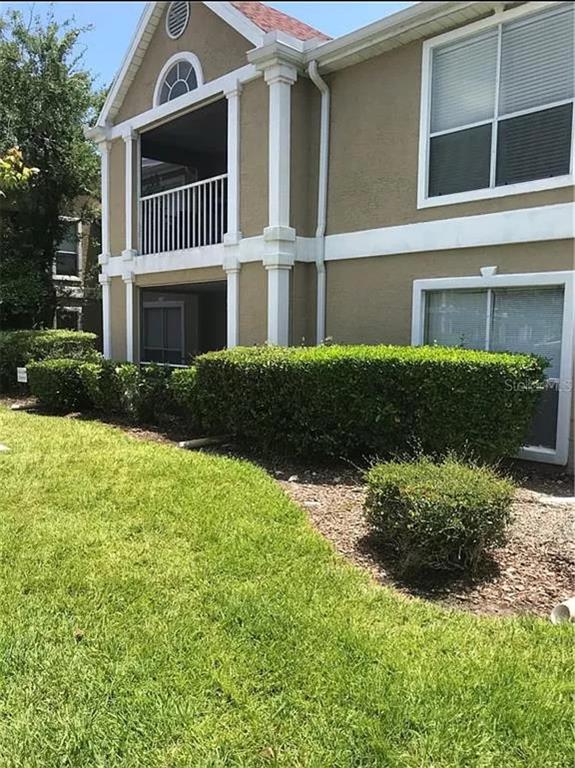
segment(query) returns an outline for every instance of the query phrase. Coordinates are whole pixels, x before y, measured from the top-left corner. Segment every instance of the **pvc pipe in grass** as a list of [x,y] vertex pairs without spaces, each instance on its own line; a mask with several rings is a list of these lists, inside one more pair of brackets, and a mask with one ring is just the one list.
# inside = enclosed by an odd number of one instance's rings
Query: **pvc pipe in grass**
[[562,623],[575,622],[575,596],[556,605],[553,609],[550,615],[550,619],[553,624],[558,624]]

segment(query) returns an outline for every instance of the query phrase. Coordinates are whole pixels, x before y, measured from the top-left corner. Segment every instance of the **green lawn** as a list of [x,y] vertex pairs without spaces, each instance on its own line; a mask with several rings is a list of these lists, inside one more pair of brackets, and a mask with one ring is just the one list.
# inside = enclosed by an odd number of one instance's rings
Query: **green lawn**
[[12,413],[0,408],[0,440],[13,450],[0,458],[0,768],[62,768],[275,766],[321,768],[442,768],[448,766],[564,768],[572,763],[570,694],[572,633],[537,619],[484,620],[426,605],[372,585],[365,574],[343,563],[269,477],[249,464],[141,442],[98,424]]

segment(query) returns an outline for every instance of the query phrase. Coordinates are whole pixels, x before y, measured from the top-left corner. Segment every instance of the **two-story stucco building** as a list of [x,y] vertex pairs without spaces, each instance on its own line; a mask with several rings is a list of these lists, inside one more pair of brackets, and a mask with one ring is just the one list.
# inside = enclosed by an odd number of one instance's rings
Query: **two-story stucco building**
[[574,3],[570,2],[423,2],[335,40],[258,2],[149,2],[92,135],[102,152],[102,231],[103,342],[107,357],[184,365],[198,353],[228,345],[319,343],[328,336],[341,343],[443,344],[539,353],[549,358],[549,385],[523,457],[565,465],[569,454],[573,360]]

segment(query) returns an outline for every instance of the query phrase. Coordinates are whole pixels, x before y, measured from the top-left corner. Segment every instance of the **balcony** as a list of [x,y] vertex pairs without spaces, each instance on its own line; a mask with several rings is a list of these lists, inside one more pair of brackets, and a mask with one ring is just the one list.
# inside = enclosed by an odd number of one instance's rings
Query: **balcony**
[[185,114],[142,134],[141,139],[139,218],[139,252],[144,255],[160,254],[220,244],[227,229],[228,188],[227,157],[227,103],[221,100]]
[[227,173],[212,178],[146,196],[140,198],[140,217],[141,235],[140,252],[145,255],[176,251],[212,245],[223,242],[227,219]]

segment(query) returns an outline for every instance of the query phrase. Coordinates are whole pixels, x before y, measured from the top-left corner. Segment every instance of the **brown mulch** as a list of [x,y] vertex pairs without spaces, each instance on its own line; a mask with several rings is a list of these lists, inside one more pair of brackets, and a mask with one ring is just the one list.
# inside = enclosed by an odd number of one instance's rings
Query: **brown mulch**
[[[441,574],[430,572],[416,580],[409,581],[398,574],[393,558],[378,545],[377,539],[370,531],[363,514],[364,491],[361,469],[347,465],[310,467],[284,460],[262,460],[237,451],[232,445],[209,451],[246,458],[258,463],[276,479],[290,498],[305,510],[313,526],[328,539],[342,556],[369,571],[378,583],[394,587],[403,593],[474,613],[488,615],[535,614],[546,618],[556,603],[575,594],[575,512],[573,478],[556,471],[544,471],[524,463],[511,463],[507,468],[518,484],[514,505],[514,518],[506,546],[491,551],[475,578],[465,577],[457,573]],[[191,437],[175,428],[160,430],[156,427],[136,427],[125,421],[107,421],[138,439],[172,443]],[[79,413],[71,417],[84,418]]]
[[492,551],[475,578],[464,577],[457,573],[441,574],[429,572],[417,580],[408,580],[398,575],[394,559],[378,545],[377,537],[371,534],[363,514],[364,491],[359,470],[344,468],[324,468],[311,470],[293,468],[275,469],[274,474],[288,495],[305,509],[312,523],[344,557],[367,569],[379,583],[392,586],[404,593],[479,614],[506,615],[525,613],[547,616],[556,603],[575,594],[575,505],[571,503],[556,503],[557,498],[573,496],[572,482],[565,475],[550,477],[533,473],[520,479],[514,506],[514,519],[506,546]]

